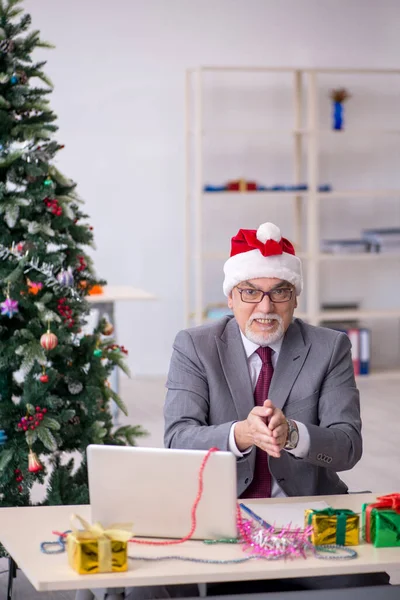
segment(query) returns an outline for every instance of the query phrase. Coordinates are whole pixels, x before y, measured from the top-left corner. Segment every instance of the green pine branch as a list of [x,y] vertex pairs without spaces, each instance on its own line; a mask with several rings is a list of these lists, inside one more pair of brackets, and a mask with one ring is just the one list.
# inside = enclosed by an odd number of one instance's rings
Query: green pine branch
[[131,446],[135,446],[137,438],[147,436],[149,433],[140,426],[125,425],[120,427],[114,431],[113,436],[114,440],[118,443],[123,443],[121,444],[126,445],[126,443]]

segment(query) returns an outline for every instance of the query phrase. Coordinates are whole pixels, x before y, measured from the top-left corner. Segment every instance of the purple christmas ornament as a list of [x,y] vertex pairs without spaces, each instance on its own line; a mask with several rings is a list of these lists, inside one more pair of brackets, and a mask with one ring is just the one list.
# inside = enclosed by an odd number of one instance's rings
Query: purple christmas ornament
[[18,301],[12,299],[8,297],[7,297],[5,301],[0,304],[1,310],[1,315],[10,317],[11,318],[19,311],[18,306]]
[[64,286],[72,286],[74,283],[74,278],[73,273],[71,267],[67,267],[69,268],[67,270],[63,270],[57,275],[57,279],[60,284]]

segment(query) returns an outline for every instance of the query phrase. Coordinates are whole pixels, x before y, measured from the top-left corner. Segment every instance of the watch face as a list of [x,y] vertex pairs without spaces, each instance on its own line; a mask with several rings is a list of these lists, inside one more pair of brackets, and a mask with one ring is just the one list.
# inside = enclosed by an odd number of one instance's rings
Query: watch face
[[299,440],[299,434],[297,430],[298,429],[292,429],[294,430],[290,432],[290,443],[294,445],[296,447]]
[[295,447],[297,446],[299,437],[298,432],[296,428],[293,428],[290,433],[289,438],[290,446],[291,444],[294,448]]

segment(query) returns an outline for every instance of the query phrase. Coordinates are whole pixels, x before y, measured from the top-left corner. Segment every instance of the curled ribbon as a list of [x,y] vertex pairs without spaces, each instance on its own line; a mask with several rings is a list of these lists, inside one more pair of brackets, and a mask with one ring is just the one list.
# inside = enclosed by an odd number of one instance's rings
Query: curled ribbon
[[[72,545],[70,540],[74,538],[78,541],[89,540],[95,540],[98,544],[98,572],[108,572],[112,571],[112,550],[111,541],[127,542],[132,536],[132,523],[114,524],[106,529],[103,528],[100,523],[90,524],[80,516],[76,515],[72,515],[70,520],[71,524],[72,533],[68,535],[67,539],[69,553]],[[75,521],[79,522],[83,529],[78,529],[75,525]]]
[[368,543],[372,543],[371,536],[371,518],[372,510],[376,508],[385,508],[394,510],[396,513],[400,514],[400,493],[394,493],[386,495],[377,497],[377,502],[371,504],[366,507],[365,518],[365,538]]

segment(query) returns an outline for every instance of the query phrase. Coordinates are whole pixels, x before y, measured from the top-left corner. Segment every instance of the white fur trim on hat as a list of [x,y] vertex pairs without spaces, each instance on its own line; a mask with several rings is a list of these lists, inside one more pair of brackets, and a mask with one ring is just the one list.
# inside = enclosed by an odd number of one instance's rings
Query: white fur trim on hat
[[296,256],[285,252],[279,255],[273,255],[264,257],[259,250],[255,249],[250,251],[237,254],[231,257],[225,262],[224,269],[225,278],[223,285],[223,292],[227,297],[235,285],[243,281],[259,278],[276,278],[287,281],[295,286],[297,296],[302,292],[302,268],[300,259]]

